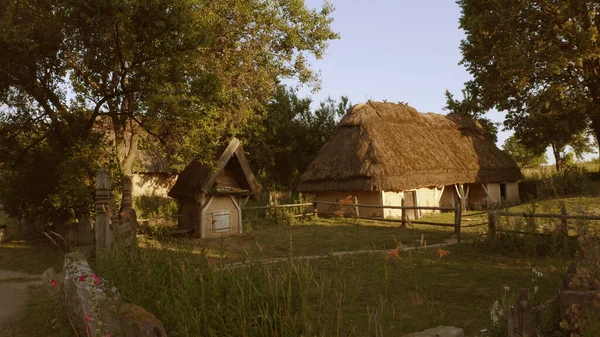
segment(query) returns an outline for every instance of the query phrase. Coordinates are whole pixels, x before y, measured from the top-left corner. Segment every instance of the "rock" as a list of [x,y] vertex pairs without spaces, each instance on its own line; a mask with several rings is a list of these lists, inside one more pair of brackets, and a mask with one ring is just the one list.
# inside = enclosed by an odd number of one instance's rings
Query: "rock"
[[105,282],[97,277],[91,270],[82,253],[70,253],[65,256],[64,277],[64,297],[67,308],[78,331],[81,336],[99,337],[103,337],[109,334],[113,336],[122,336],[119,318],[117,311],[118,296],[114,290],[107,287]]
[[427,329],[421,332],[413,333],[402,336],[405,337],[464,337],[463,329],[450,326],[437,326],[439,327]]
[[122,305],[120,309],[122,326],[126,336],[131,337],[168,337],[163,326],[162,322],[151,313],[144,308],[138,305],[126,303]]
[[63,292],[64,279],[62,275],[57,274],[53,268],[50,268],[43,272],[41,277],[48,290],[53,297],[58,300],[63,300],[61,299]]

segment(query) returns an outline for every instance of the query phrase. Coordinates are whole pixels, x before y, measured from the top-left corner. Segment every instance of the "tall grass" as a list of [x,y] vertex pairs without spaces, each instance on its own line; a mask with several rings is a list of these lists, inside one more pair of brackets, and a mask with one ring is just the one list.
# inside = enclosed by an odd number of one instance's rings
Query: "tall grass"
[[[252,263],[246,267],[234,269],[211,268],[203,258],[192,259],[186,253],[148,249],[133,251],[120,250],[97,261],[98,272],[115,283],[124,301],[142,305],[155,314],[162,320],[170,335],[183,336],[273,336],[328,335],[335,323],[323,317],[336,317],[336,304],[324,300],[325,294],[329,294],[329,283],[316,277],[315,270],[306,264],[293,262],[274,266],[267,266],[260,263]],[[309,305],[309,301],[320,303],[315,312]]]

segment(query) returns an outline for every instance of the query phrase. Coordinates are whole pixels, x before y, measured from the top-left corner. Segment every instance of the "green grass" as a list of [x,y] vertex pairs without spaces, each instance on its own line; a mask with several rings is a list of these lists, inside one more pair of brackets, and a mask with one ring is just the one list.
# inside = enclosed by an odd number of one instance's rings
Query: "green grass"
[[415,226],[415,228],[400,228],[398,223],[390,223],[361,220],[360,225],[356,225],[349,219],[321,219],[289,226],[280,225],[263,227],[252,230],[247,230],[244,234],[219,238],[210,238],[199,240],[185,238],[162,240],[142,240],[143,244],[150,247],[190,251],[198,254],[203,250],[209,257],[218,258],[223,258],[228,261],[235,261],[259,255],[271,257],[280,257],[289,255],[290,239],[296,255],[321,255],[341,251],[370,250],[391,249],[395,248],[394,235],[404,246],[414,246],[419,244],[423,235],[428,244],[438,243],[451,236],[453,228],[425,226]]
[[100,274],[114,281],[124,300],[142,305],[155,314],[165,323],[168,333],[180,336],[225,336],[244,335],[297,336],[301,335],[322,336],[366,336],[370,335],[397,336],[442,324],[464,327],[466,335],[471,335],[489,325],[489,311],[493,303],[509,288],[510,295],[532,285],[532,267],[543,271],[545,276],[535,282],[540,287],[539,299],[543,300],[556,291],[565,266],[545,259],[533,258],[512,258],[480,253],[465,243],[448,249],[450,254],[440,260],[437,251],[433,249],[400,253],[400,258],[387,259],[385,254],[379,253],[340,257],[332,257],[306,262],[284,262],[272,265],[264,265],[256,261],[249,266],[226,270],[211,268],[203,256],[179,251],[143,248],[133,253],[119,252],[110,259],[100,261],[97,267]]

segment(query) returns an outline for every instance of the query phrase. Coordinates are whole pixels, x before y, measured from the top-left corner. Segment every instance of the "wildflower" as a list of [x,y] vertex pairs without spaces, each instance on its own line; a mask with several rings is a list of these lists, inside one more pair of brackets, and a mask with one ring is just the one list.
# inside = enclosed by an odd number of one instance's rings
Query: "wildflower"
[[91,276],[95,285],[99,287],[101,282],[100,279],[101,278],[96,275],[97,274],[92,274]]
[[57,286],[58,283],[57,282],[55,279],[52,279],[50,282],[50,284],[53,288]]
[[91,319],[92,318],[88,315],[87,314],[84,318],[84,322],[89,322]]
[[107,333],[105,337],[112,337],[112,336],[109,332],[108,335]]
[[389,252],[388,251],[387,259],[392,258],[394,257],[399,258],[399,252],[401,249],[401,247],[399,245],[397,248]]
[[536,285],[535,287],[534,285],[534,293],[538,293],[539,289],[540,288]]
[[510,287],[509,289],[509,286],[505,286],[504,289],[505,291],[509,291]]
[[79,281],[80,281],[82,282],[86,280],[86,277],[83,273],[81,276],[80,274]]
[[442,249],[440,249],[442,248],[438,249],[438,253],[440,261],[443,257],[444,257],[450,254],[450,252]]

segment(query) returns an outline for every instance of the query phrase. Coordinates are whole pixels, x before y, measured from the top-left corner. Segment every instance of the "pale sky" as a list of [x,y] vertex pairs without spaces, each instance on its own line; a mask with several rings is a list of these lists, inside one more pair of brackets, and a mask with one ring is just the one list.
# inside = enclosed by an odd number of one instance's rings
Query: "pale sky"
[[[448,113],[442,109],[445,105],[444,93],[447,88],[458,98],[462,98],[461,91],[464,83],[471,78],[464,66],[458,64],[462,57],[458,46],[465,33],[457,27],[461,10],[453,0],[331,0],[335,7],[333,28],[342,38],[331,43],[323,59],[313,62],[313,68],[321,71],[321,90],[313,94],[307,89],[299,91],[302,96],[310,96],[316,104],[329,96],[336,98],[346,94],[354,105],[369,100],[394,102],[403,101],[422,112]],[[497,122],[503,122],[505,113],[494,111],[488,113],[487,117]],[[497,146],[501,147],[505,140],[513,132],[499,131]],[[322,6],[324,0],[305,0],[308,6],[314,8]],[[549,154],[548,159],[553,163],[553,158]]]

